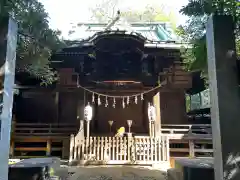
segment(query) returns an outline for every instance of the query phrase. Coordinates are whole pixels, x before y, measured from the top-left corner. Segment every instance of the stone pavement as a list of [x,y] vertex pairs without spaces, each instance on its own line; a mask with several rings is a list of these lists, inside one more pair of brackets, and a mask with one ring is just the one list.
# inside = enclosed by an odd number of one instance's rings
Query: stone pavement
[[155,169],[151,167],[131,166],[90,166],[86,167],[80,167],[70,168],[72,169],[68,171],[71,171],[75,173],[70,177],[69,176],[69,180],[165,180],[166,174],[164,171],[162,171]]

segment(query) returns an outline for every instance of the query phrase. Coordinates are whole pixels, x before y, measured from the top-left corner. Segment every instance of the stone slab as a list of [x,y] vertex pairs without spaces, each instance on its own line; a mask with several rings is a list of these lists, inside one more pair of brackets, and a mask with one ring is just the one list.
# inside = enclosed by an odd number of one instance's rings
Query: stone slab
[[168,170],[167,174],[168,180],[203,180],[201,179],[208,180],[214,180],[214,173],[213,162],[213,158],[203,158],[199,159],[183,158],[177,158],[175,159],[174,168]]
[[26,159],[14,164],[9,165],[9,180],[17,180],[21,179],[28,180],[34,180],[34,178],[39,177],[49,178],[54,175],[56,174],[56,173],[60,168],[60,159],[58,158],[33,158],[29,159]]
[[9,175],[8,180],[35,180],[37,178],[41,178],[39,177],[43,178],[45,176],[44,173],[45,175],[44,168],[46,167],[42,166],[44,167],[20,167],[22,168],[17,167],[16,169],[16,167],[12,168],[14,167],[9,168]]
[[215,180],[240,180],[239,166],[237,162],[238,160],[240,149],[240,143],[238,135],[239,134],[240,120],[239,122],[240,113],[239,109],[240,105],[239,82],[239,69],[237,65],[236,48],[235,29],[236,31],[235,21],[232,16],[224,15],[210,15],[206,25],[206,40],[208,60],[208,65],[209,85],[211,104],[211,119],[213,140],[214,158]]
[[213,168],[213,158],[176,158],[175,161],[175,168],[181,167],[198,168],[205,168],[209,169]]
[[54,157],[52,158],[35,158],[25,159],[15,164],[10,165],[10,167],[31,167],[42,166],[46,165],[55,169],[60,167],[60,158],[56,158]]

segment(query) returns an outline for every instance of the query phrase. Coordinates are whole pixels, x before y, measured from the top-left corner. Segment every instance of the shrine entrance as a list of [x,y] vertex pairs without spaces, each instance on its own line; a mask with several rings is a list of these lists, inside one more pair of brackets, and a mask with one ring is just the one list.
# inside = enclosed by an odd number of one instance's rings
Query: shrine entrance
[[[147,135],[148,133],[148,125],[147,110],[147,106],[145,105],[145,101],[140,101],[136,103],[134,102],[129,102],[129,104],[126,104],[124,108],[122,106],[122,100],[120,99],[116,99],[116,104],[113,108],[112,102],[110,100],[108,107],[105,107],[104,105],[96,107],[95,106],[96,110],[94,117],[94,119],[91,123],[93,124],[91,128],[91,132],[94,134],[103,135],[111,135],[115,134],[120,127],[125,127],[128,133],[128,127],[127,120],[132,120],[131,132],[136,133],[141,133]],[[110,127],[109,121],[112,121],[111,129]]]

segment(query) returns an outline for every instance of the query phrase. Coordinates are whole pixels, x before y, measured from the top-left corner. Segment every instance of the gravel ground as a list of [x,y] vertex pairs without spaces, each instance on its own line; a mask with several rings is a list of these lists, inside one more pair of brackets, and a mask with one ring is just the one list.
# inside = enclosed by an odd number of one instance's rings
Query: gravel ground
[[78,167],[73,169],[69,171],[76,172],[70,176],[69,175],[69,180],[165,180],[165,175],[167,174],[163,171],[157,170],[150,167],[143,167],[137,166],[139,167],[125,166],[94,166],[91,166],[87,167]]

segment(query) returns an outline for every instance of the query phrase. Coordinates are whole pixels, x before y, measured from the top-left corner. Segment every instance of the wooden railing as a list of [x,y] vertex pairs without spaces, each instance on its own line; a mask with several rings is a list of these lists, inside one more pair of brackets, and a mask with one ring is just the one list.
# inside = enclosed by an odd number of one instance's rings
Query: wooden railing
[[209,124],[195,124],[191,125],[189,124],[183,125],[179,125],[173,124],[175,125],[169,125],[163,124],[162,127],[162,133],[167,134],[187,134],[191,133],[196,134],[211,134],[211,125]]
[[78,127],[74,124],[55,124],[31,123],[15,123],[14,126],[14,136],[30,136],[28,135],[37,136],[62,136],[60,135],[67,136],[65,135],[69,136],[73,133],[77,131],[79,127]]
[[168,135],[170,142],[170,155],[173,156],[178,156],[183,157],[181,156],[196,157],[206,157],[213,156],[212,140],[211,125],[209,124],[196,124],[192,125],[162,125],[162,133]]
[[[46,154],[50,154],[50,152],[61,151],[65,151],[63,152],[69,151],[69,139],[67,144],[66,138],[69,138],[72,133],[78,131],[77,135],[72,137],[74,140],[71,147],[73,152],[78,153],[73,149],[77,146],[80,146],[79,144],[84,143],[86,144],[86,140],[84,138],[84,130],[83,126],[84,122],[82,120],[80,123],[80,128],[75,125],[71,124],[48,124],[26,123],[18,123],[14,124],[13,129],[13,141],[11,146],[12,152],[23,151],[23,152],[30,151],[28,152],[37,151],[46,151]],[[199,124],[195,125],[162,125],[162,131],[163,135],[168,137],[170,145],[169,149],[171,156],[189,156],[193,157],[206,156],[212,156],[213,153],[212,144],[211,125],[207,124]],[[125,143],[124,138],[117,141],[119,145],[118,150],[120,147],[120,140],[123,144],[127,143],[126,147],[130,146],[131,142],[133,143],[131,148],[137,148],[140,146],[144,146],[148,147],[148,140],[151,146],[151,139],[143,139],[146,137],[140,136],[138,137],[134,137],[131,141],[127,138]],[[117,145],[116,147],[117,140],[112,137],[107,137],[108,144],[112,146],[111,153],[117,153]],[[142,151],[141,155],[135,154],[139,157],[138,161],[144,162],[144,158],[150,162],[151,162],[151,158],[147,157],[147,150],[145,156]],[[97,137],[92,137],[92,139],[96,152],[98,147],[97,142],[99,141]],[[64,139],[64,143],[62,146],[54,147],[55,141],[63,141],[60,139]],[[90,149],[88,147],[88,152],[84,150],[85,155],[83,159],[84,161],[88,161],[88,153],[93,154],[93,152],[90,153]],[[110,162],[120,162],[120,154],[117,161],[115,156],[111,155]],[[33,142],[38,143],[42,143],[43,139],[46,144],[44,147],[42,145],[37,148]],[[105,149],[105,139],[101,139],[100,137],[100,144],[103,142]],[[73,154],[71,159],[75,159],[79,156]],[[103,160],[105,158],[100,155],[99,159]],[[25,147],[26,141],[33,146],[26,145]],[[86,148],[86,146],[81,145],[81,148]],[[124,162],[124,156],[122,156],[122,162]],[[15,146],[20,143],[21,143],[21,146]],[[33,138],[38,136],[40,139]],[[131,157],[128,155],[126,155],[126,158]],[[81,152],[77,152],[80,153],[81,159],[82,157]],[[53,138],[57,138],[58,139],[50,140]],[[141,156],[143,160],[140,160],[140,156]],[[25,144],[22,144],[23,140]],[[29,138],[31,138],[31,143]],[[115,142],[115,147],[113,147]],[[128,159],[125,161],[129,161]]]
[[75,161],[81,162],[85,164],[88,163],[121,164],[152,164],[156,163],[169,161],[169,141],[167,136],[162,136],[160,137],[121,137],[90,137],[89,139],[85,138],[78,141],[75,141],[74,137],[72,137],[70,145],[70,162]]
[[170,139],[170,153],[171,157],[211,157],[213,156],[212,140],[210,137],[209,139],[193,138],[193,139],[186,140],[188,139],[180,139],[182,140],[176,139]]
[[72,133],[76,133],[79,128],[76,124],[55,124],[33,123],[12,123],[12,136],[11,141],[10,156],[12,157],[27,158],[31,157],[52,156],[57,156],[63,158],[69,157],[69,148],[70,136]]
[[68,150],[69,152],[69,137],[57,137],[57,136],[49,138],[49,137],[36,137],[29,136],[31,137],[27,137],[21,138],[22,137],[17,137],[13,139],[11,143],[10,156],[16,158],[25,158],[36,157],[57,156],[63,158],[69,157]]
[[[50,135],[69,134],[69,135],[77,131],[79,127],[78,127],[74,124],[62,124],[64,123],[58,124],[53,124],[33,123],[15,123],[13,128],[16,135],[30,135],[28,134],[36,135],[46,135],[46,136]],[[196,134],[211,134],[211,125],[207,124],[187,125],[169,125],[163,124],[162,127],[162,133],[165,134],[187,134],[191,133]]]

